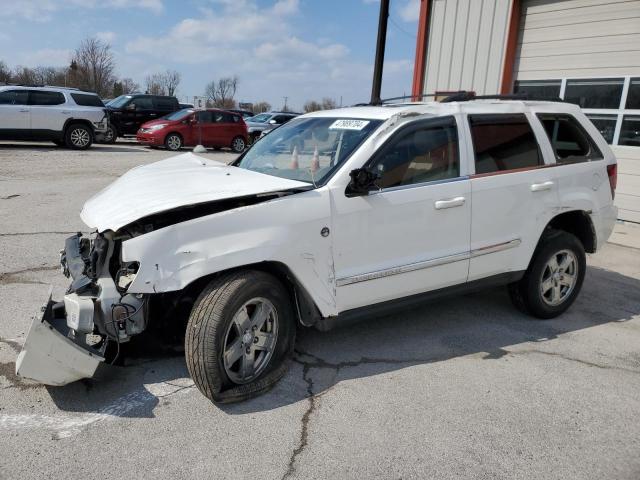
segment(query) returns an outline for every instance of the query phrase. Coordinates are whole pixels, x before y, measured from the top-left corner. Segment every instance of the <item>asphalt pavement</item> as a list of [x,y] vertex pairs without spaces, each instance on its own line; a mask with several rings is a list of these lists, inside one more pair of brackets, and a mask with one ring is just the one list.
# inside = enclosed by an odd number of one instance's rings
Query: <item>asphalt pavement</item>
[[[0,479],[66,478],[207,479],[438,479],[467,478],[528,479],[640,479],[640,250],[628,247],[640,238],[640,226],[627,225],[617,238],[630,240],[609,244],[587,260],[589,266],[581,296],[566,314],[552,321],[535,321],[514,310],[503,288],[447,299],[327,333],[299,329],[295,358],[286,377],[266,395],[238,404],[216,406],[200,394],[190,381],[182,354],[165,351],[127,360],[124,366],[102,366],[94,379],[60,387],[46,387],[25,382],[14,375],[15,360],[31,320],[53,284],[55,298],[61,298],[68,283],[58,269],[58,251],[69,234],[87,230],[77,216],[85,200],[132,167],[172,156],[168,151],[146,149],[129,141],[78,153],[42,143],[16,145],[0,141],[0,455]],[[206,156],[227,162],[234,158],[231,153],[209,151]]]

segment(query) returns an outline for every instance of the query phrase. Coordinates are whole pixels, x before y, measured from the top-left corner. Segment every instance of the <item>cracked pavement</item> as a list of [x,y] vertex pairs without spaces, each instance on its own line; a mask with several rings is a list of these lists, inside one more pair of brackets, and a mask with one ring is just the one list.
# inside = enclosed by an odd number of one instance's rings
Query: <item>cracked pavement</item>
[[[142,149],[129,141],[76,153],[44,144],[18,146],[0,142],[0,296],[4,303],[0,319],[0,478],[130,478],[135,471],[135,478],[298,479],[548,478],[567,479],[640,479],[640,269],[640,251],[612,244],[588,259],[589,268],[581,296],[566,315],[551,321],[533,321],[514,310],[502,288],[449,299],[326,333],[299,329],[294,360],[282,381],[266,394],[239,404],[213,406],[196,389],[187,374],[183,356],[175,352],[147,352],[144,357],[127,358],[124,366],[101,366],[95,378],[60,388],[37,386],[14,376],[15,360],[30,323],[52,284],[55,298],[60,298],[68,285],[57,266],[59,249],[68,235],[86,229],[78,217],[83,201],[131,167],[170,156],[166,151]],[[208,152],[213,159],[231,160],[230,153]]]

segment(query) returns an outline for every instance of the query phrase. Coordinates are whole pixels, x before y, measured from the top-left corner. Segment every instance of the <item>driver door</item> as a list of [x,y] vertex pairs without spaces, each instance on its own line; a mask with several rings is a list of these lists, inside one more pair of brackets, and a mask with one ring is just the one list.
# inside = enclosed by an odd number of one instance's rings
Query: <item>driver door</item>
[[336,303],[340,312],[467,282],[469,263],[471,212],[471,187],[469,177],[460,173],[466,170],[466,162],[461,162],[461,153],[466,149],[460,148],[457,121],[453,116],[435,119],[415,121],[399,130],[375,153],[366,166],[380,174],[376,189],[364,196],[348,197],[343,187],[332,190],[333,203],[334,261],[336,281]]

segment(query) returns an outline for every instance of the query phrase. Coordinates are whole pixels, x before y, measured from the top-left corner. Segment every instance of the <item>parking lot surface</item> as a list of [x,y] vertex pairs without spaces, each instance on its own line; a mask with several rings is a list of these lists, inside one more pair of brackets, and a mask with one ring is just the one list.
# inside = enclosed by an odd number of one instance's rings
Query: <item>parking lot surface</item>
[[[348,479],[469,478],[640,479],[640,250],[610,243],[588,259],[589,267],[581,295],[569,312],[552,321],[535,321],[515,311],[502,288],[445,300],[327,333],[299,329],[295,358],[286,377],[268,394],[239,404],[215,406],[193,387],[182,354],[164,352],[126,360],[124,366],[101,366],[95,379],[56,388],[30,384],[14,376],[15,360],[31,320],[53,284],[55,298],[61,298],[68,283],[58,269],[58,252],[67,236],[87,229],[77,216],[85,200],[132,167],[171,156],[169,152],[145,149],[127,141],[78,153],[46,144],[17,145],[0,142],[0,439],[0,478],[171,478]],[[235,157],[229,153],[210,151],[204,155],[227,162]],[[640,235],[640,228],[631,227],[625,235]]]

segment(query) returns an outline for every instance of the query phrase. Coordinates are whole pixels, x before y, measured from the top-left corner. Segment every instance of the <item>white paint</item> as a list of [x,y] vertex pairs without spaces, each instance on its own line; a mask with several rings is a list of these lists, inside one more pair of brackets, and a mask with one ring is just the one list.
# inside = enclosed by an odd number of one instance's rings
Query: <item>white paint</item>
[[53,432],[55,438],[67,438],[78,434],[85,428],[102,421],[112,421],[125,416],[136,409],[144,407],[157,400],[170,395],[188,393],[194,385],[190,378],[179,378],[174,380],[144,385],[142,389],[135,391],[123,396],[94,413],[87,413],[76,415],[72,415],[64,413],[53,415],[25,414],[6,414],[0,415],[0,430],[46,429]]

